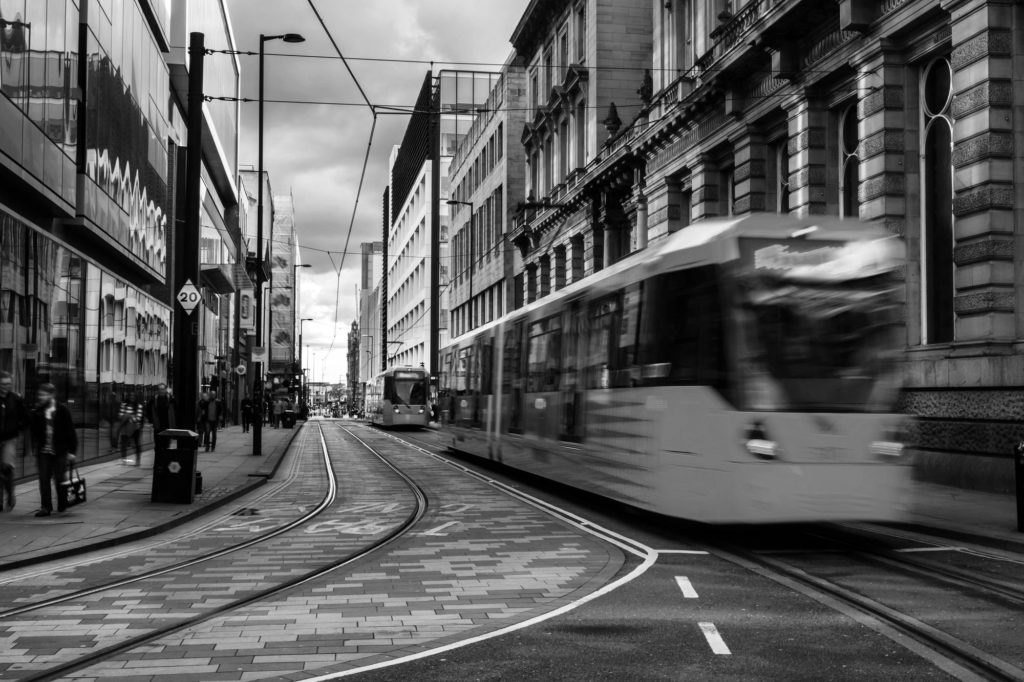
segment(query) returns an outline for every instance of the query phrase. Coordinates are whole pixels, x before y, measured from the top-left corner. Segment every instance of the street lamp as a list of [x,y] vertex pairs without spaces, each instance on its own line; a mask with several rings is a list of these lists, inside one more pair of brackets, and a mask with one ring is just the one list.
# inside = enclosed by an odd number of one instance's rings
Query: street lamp
[[470,242],[469,267],[469,294],[468,298],[469,304],[469,330],[475,329],[475,313],[473,283],[475,252],[475,212],[472,202],[449,199],[445,203],[450,206],[464,205],[470,208],[469,236]]
[[[257,219],[257,280],[255,284],[254,300],[256,309],[255,338],[269,360],[269,354],[263,331],[263,312],[262,289],[265,282],[263,236],[264,213],[263,209],[264,165],[263,138],[264,134],[264,47],[266,42],[279,39],[289,43],[300,43],[305,41],[303,36],[293,33],[276,35],[259,34],[258,86],[258,174]],[[254,411],[257,416],[253,425],[253,456],[262,455],[262,433],[263,403],[263,361],[255,363],[254,378],[255,393],[254,400]]]
[[298,343],[298,371],[301,383],[299,395],[303,403],[306,410],[308,410],[308,391],[302,363],[302,351],[303,323],[306,321],[313,321],[315,318],[303,318],[298,321],[299,330]]

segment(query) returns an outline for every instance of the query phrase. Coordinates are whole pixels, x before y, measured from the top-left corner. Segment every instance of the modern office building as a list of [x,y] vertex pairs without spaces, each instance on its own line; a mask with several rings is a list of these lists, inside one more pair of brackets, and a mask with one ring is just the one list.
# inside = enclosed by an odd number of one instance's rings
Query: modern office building
[[525,73],[522,68],[506,65],[495,82],[488,98],[465,133],[460,134],[459,142],[449,168],[450,198],[442,208],[450,215],[449,259],[442,267],[442,278],[446,278],[447,309],[450,315],[449,331],[453,338],[503,315],[515,295],[513,285],[518,254],[507,239],[516,202],[524,195],[525,159],[524,149],[519,139],[526,119],[525,100]]
[[[80,454],[85,460],[110,452],[109,423],[118,402],[126,393],[146,394],[157,381],[167,380],[171,316],[169,302],[159,294],[167,284],[167,233],[173,224],[174,206],[169,188],[173,171],[168,147],[183,131],[165,104],[171,96],[168,69],[164,59],[170,17],[163,3],[126,2],[121,16],[110,16],[100,6],[86,18],[73,0],[22,0],[0,4],[0,245],[0,369],[13,373],[15,391],[31,394],[45,380],[57,385],[59,398],[70,406],[81,441]],[[31,458],[18,459],[18,476],[35,466]]]
[[382,267],[382,242],[368,242],[360,245],[359,327],[357,372],[354,378],[358,385],[358,390],[354,396],[355,409],[362,409],[365,398],[366,385],[380,370],[380,356],[377,343],[380,337],[380,311],[379,307]]
[[384,240],[384,262],[381,352],[386,366],[409,365],[436,369],[436,351],[447,341],[447,314],[441,306],[441,265],[448,263],[448,234],[447,211],[441,212],[449,195],[448,166],[462,137],[467,134],[475,118],[475,110],[486,101],[499,74],[488,72],[442,71],[436,77],[427,72],[417,98],[416,113],[412,115],[401,144],[391,151]]

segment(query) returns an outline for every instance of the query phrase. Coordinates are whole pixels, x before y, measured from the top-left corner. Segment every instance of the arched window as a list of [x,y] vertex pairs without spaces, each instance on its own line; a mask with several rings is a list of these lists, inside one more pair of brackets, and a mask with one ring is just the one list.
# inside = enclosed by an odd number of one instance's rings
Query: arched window
[[920,92],[920,109],[922,113],[921,197],[922,227],[922,293],[923,343],[941,343],[954,340],[953,190],[952,147],[952,121],[950,111],[953,91],[951,65],[946,57],[939,57],[931,61],[924,70]]
[[848,106],[841,115],[839,136],[840,164],[840,216],[845,217],[859,217],[858,187],[859,183],[858,128],[857,107],[855,103]]

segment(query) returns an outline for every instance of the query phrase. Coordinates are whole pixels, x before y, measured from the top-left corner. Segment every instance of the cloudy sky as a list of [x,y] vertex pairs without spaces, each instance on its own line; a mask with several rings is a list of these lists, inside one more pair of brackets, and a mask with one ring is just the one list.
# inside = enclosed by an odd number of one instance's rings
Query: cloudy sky
[[[405,116],[379,114],[348,252],[339,278],[337,269],[350,223],[373,117],[341,60],[332,57],[336,54],[312,7],[318,11],[370,101],[377,105],[412,105],[432,60],[436,68],[491,68],[457,65],[452,62],[502,63],[511,51],[508,41],[529,0],[227,0],[238,50],[258,51],[260,34],[302,33],[306,43],[267,42],[265,67],[264,160],[275,194],[293,193],[300,244],[302,260],[313,266],[300,272],[300,317],[315,319],[303,325],[304,364],[314,371],[315,380],[337,381],[345,372],[347,332],[357,315],[358,253],[360,243],[381,239],[381,195],[387,182],[387,163],[392,146],[399,143],[409,119]],[[242,104],[240,166],[257,166],[257,105]],[[257,98],[258,59],[241,55],[243,97]],[[272,99],[333,104],[269,103]],[[276,56],[288,53],[306,57]]]

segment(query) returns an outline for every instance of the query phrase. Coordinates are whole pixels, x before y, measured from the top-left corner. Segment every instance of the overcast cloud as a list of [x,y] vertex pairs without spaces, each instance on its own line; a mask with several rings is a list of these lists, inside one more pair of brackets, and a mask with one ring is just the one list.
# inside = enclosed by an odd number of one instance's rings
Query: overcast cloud
[[[337,381],[345,374],[348,329],[357,317],[358,253],[360,243],[381,239],[381,196],[387,181],[387,163],[392,146],[400,142],[409,118],[403,116],[379,114],[349,248],[339,280],[336,274],[350,221],[373,117],[341,60],[275,56],[281,54],[331,56],[336,54],[308,0],[227,0],[238,50],[258,51],[260,34],[301,33],[306,43],[267,42],[265,63],[264,162],[275,194],[293,193],[300,245],[302,259],[313,267],[301,271],[301,318],[314,318],[303,325],[303,342],[310,350],[303,358],[316,380]],[[529,0],[312,0],[370,100],[376,105],[412,105],[430,63],[364,61],[360,58],[435,61],[434,69],[487,67],[456,66],[447,62],[503,63],[510,51],[509,39]],[[242,104],[240,162],[243,168],[257,166],[257,105]],[[256,57],[240,56],[243,97],[257,98],[258,66]],[[271,100],[348,103],[362,106],[280,103]],[[321,251],[334,251],[333,258]]]

